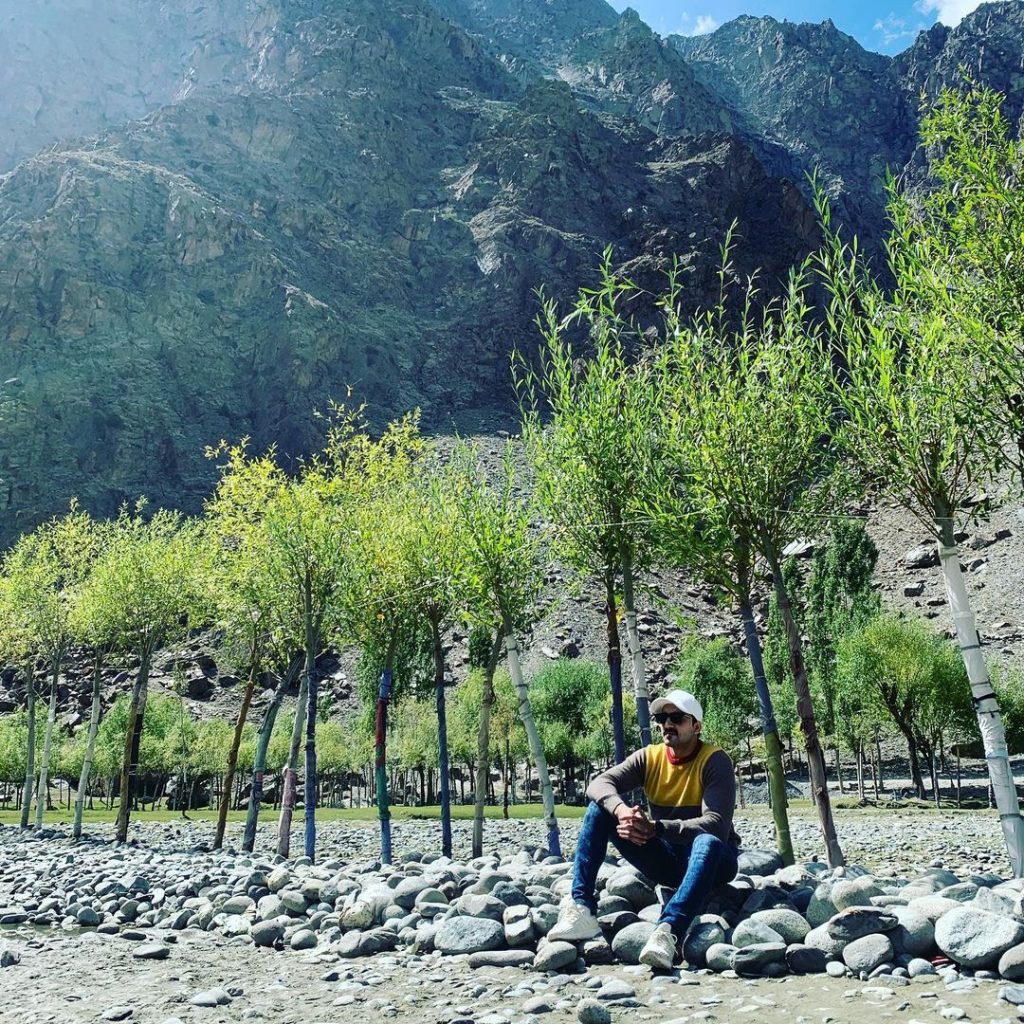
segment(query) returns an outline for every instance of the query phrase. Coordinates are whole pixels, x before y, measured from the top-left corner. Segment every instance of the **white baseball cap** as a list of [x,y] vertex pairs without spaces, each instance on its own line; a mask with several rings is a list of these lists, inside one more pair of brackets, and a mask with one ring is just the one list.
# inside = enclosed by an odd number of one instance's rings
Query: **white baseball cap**
[[672,690],[651,702],[650,709],[652,715],[660,713],[668,705],[674,705],[681,711],[692,716],[698,722],[703,722],[703,710],[701,704],[691,693],[681,690]]

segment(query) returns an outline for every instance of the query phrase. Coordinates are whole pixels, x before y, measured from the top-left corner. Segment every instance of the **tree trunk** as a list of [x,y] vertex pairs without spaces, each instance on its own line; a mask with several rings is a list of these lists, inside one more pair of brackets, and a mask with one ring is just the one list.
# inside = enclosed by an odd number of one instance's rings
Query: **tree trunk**
[[147,650],[142,653],[140,665],[130,700],[120,784],[120,803],[116,826],[116,842],[121,843],[126,842],[136,780],[139,768],[139,756],[148,691],[148,682],[151,652]]
[[311,581],[307,572],[306,587],[306,607],[305,611],[306,625],[306,683],[307,689],[304,798],[304,852],[311,862],[315,862],[316,840],[316,813],[318,786],[316,748],[316,732],[318,705],[318,685],[315,667],[315,660],[320,641],[320,623],[314,621],[312,609]]
[[841,794],[845,794],[845,787],[842,772],[840,749],[838,742],[833,742],[835,766],[836,773]]
[[864,763],[864,751],[862,742],[858,742],[856,753],[856,772],[858,795],[859,800],[863,803],[866,799],[865,792]]
[[452,856],[452,833],[450,791],[450,772],[447,730],[445,688],[445,664],[440,629],[440,615],[432,614],[430,618],[434,672],[435,699],[438,734],[439,780],[440,796],[440,815],[442,838],[442,855],[449,858]]
[[387,712],[391,693],[393,674],[393,662],[398,640],[398,631],[396,627],[390,639],[383,669],[380,677],[375,718],[375,748],[374,777],[376,784],[376,797],[381,833],[381,861],[385,864],[392,864],[391,819],[388,800],[386,765],[386,744]]
[[527,686],[523,678],[519,658],[518,647],[511,622],[506,615],[502,617],[505,630],[505,644],[509,670],[517,694],[519,711],[540,783],[545,822],[547,828],[549,853],[553,856],[561,856],[559,829],[556,817],[551,778],[529,699]]
[[925,800],[925,789],[923,777],[921,772],[917,740],[910,728],[897,720],[898,727],[903,734],[908,746],[908,756],[912,782],[917,798],[921,800]]
[[844,865],[845,861],[836,833],[824,769],[823,759],[803,655],[801,640],[787,591],[782,580],[781,568],[773,557],[770,562],[779,609],[785,626],[790,663],[797,697],[797,711],[801,726],[807,758],[812,798],[817,808],[829,866],[833,868]]
[[958,549],[955,543],[952,519],[948,517],[938,521],[941,537],[939,552],[958,640],[969,679],[994,797],[998,810],[1009,857],[1015,877],[1024,877],[1024,826],[1006,743],[1005,733],[997,699],[992,686],[981,649],[981,643],[960,566]]
[[490,723],[492,707],[495,701],[494,686],[494,677],[502,646],[502,633],[499,628],[496,633],[484,674],[477,742],[477,766],[474,793],[474,816],[472,842],[472,857],[477,858],[482,856],[484,817],[484,810],[490,771]]
[[782,747],[774,714],[773,704],[764,670],[761,646],[749,600],[740,603],[740,612],[753,673],[766,749],[766,768],[777,849],[785,865],[792,865],[795,861],[788,819],[788,803],[782,759]]
[[937,753],[934,747],[931,748],[929,760],[929,766],[932,789],[933,801],[938,810],[941,806],[941,796],[939,788],[939,782],[937,760]]
[[251,853],[254,849],[256,832],[264,787],[264,778],[267,754],[273,730],[285,693],[294,680],[301,666],[301,660],[294,658],[278,682],[272,700],[265,713],[261,726],[254,758],[252,781],[242,844],[243,851]]
[[58,655],[51,668],[51,688],[48,712],[44,736],[44,743],[37,790],[36,802],[35,827],[41,830],[43,823],[43,813],[48,804],[49,788],[49,772],[54,724],[55,724],[57,697],[57,686],[61,660]]
[[95,656],[92,684],[92,705],[86,746],[76,799],[73,828],[73,839],[77,840],[81,837],[83,812],[85,796],[88,789],[95,751],[95,744],[101,712],[101,676],[103,660],[102,654],[98,650]]
[[304,672],[297,700],[287,762],[283,774],[281,805],[279,817],[278,847],[277,852],[279,856],[287,858],[290,853],[290,834],[296,798],[297,780],[297,766],[308,699],[308,681]]
[[26,682],[27,717],[27,732],[26,765],[21,812],[20,827],[25,830],[29,825],[30,811],[35,778],[35,742],[36,738],[35,717],[35,686],[34,673],[32,664],[28,663],[25,670]]
[[645,747],[651,744],[651,724],[649,707],[650,699],[645,666],[638,632],[634,590],[634,572],[631,552],[628,544],[622,544],[621,556],[623,581],[623,604],[629,650],[631,654],[633,681],[638,725],[641,737],[641,745]]
[[505,743],[505,754],[503,762],[503,819],[508,821],[509,815],[510,773],[510,739],[508,734],[506,734]]
[[237,716],[231,745],[229,749],[226,768],[225,787],[220,804],[213,848],[220,849],[223,844],[241,740],[253,695],[257,670],[257,658],[254,654],[243,696],[243,700]]
[[616,603],[613,584],[606,580],[606,605],[605,609],[608,641],[608,660],[611,692],[612,696],[612,721],[615,756],[616,763],[621,763],[626,757],[621,675],[621,649],[617,622]]

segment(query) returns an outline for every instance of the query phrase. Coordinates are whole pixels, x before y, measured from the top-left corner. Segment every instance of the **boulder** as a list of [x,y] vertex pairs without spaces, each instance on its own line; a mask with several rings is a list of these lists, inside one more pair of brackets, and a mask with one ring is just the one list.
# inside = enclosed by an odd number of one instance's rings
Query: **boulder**
[[739,975],[755,975],[760,973],[767,965],[785,960],[786,944],[779,942],[771,942],[750,945],[742,948],[737,948],[732,958],[732,967]]
[[435,889],[434,883],[421,876],[413,876],[402,880],[395,889],[393,899],[396,904],[405,909],[412,909],[416,904],[417,899],[421,892]]
[[733,931],[731,939],[732,943],[739,948],[757,944],[774,943],[784,942],[783,936],[767,925],[751,919],[747,919],[737,924]]
[[830,895],[831,900],[839,911],[858,906],[871,906],[871,897],[883,895],[882,889],[878,885],[873,876],[866,875],[852,880],[839,880],[834,883]]
[[1007,949],[1000,957],[997,969],[999,974],[1008,981],[1017,982],[1024,981],[1024,944],[1018,944]]
[[832,882],[828,881],[823,881],[816,887],[808,904],[806,912],[806,918],[813,929],[823,925],[836,915],[838,911],[831,899]]
[[502,901],[487,894],[480,894],[466,893],[455,902],[461,916],[484,919],[502,922],[506,905]]
[[741,911],[741,917],[750,917],[769,909],[782,908],[794,911],[794,906],[790,892],[777,885],[766,885],[766,886],[754,889],[744,900]]
[[434,948],[444,954],[475,953],[499,948],[504,945],[504,927],[500,920],[480,917],[467,917],[462,916],[445,919],[440,925],[434,938]]
[[935,949],[934,925],[927,917],[910,907],[893,906],[888,909],[896,916],[898,924],[887,933],[897,954],[906,954],[912,957],[929,957]]
[[848,943],[844,948],[842,954],[842,959],[850,969],[856,973],[869,973],[879,966],[884,963],[891,963],[894,957],[893,947],[887,935],[877,933],[863,936]]
[[719,972],[732,969],[733,958],[738,949],[732,943],[715,943],[706,951],[705,960],[708,968],[714,971]]
[[828,932],[834,938],[850,942],[870,934],[886,932],[896,927],[898,920],[891,908],[867,906],[854,906],[842,911],[830,920],[826,926]]
[[829,932],[825,924],[809,931],[805,937],[804,944],[812,948],[820,949],[830,961],[839,958],[846,944],[846,940],[833,937]]
[[819,974],[825,971],[828,958],[822,950],[800,944],[792,944],[787,947],[785,957],[787,965],[793,974]]
[[701,967],[705,966],[707,950],[714,944],[725,942],[725,929],[720,918],[709,915],[705,915],[695,921],[686,934],[683,945],[683,957],[689,965]]
[[810,925],[803,916],[796,912],[782,908],[775,908],[757,912],[750,920],[765,925],[781,936],[783,940],[789,944],[802,943],[810,929]]
[[626,899],[634,910],[638,911],[657,902],[656,896],[653,888],[633,871],[619,871],[609,878],[606,888],[608,894]]
[[535,954],[529,950],[495,949],[471,954],[467,961],[469,968],[475,968],[525,967],[533,965]]
[[935,924],[935,941],[941,951],[961,966],[976,969],[986,969],[997,965],[1002,954],[1011,948],[1024,942],[1024,926],[1017,920],[977,909],[969,905],[959,906],[945,914]]
[[784,866],[782,860],[777,852],[768,850],[741,850],[738,857],[738,873],[753,876],[767,876],[772,875]]
[[617,932],[611,942],[613,953],[620,962],[634,965],[639,963],[639,954],[656,926],[650,922],[638,921],[628,925]]
[[554,971],[567,966],[575,961],[577,957],[576,947],[572,943],[560,941],[547,942],[543,940],[538,947],[533,963],[534,969],[540,971]]

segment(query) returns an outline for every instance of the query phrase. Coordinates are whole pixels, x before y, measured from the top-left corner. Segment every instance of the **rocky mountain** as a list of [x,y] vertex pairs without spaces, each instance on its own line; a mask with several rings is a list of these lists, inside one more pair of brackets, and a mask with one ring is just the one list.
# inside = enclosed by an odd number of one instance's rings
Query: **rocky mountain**
[[914,153],[917,91],[937,87],[965,64],[1021,102],[1024,29],[1019,3],[986,4],[954,31],[934,29],[896,60],[869,53],[829,23],[808,27],[744,17],[701,39],[660,39],[630,11],[620,17],[602,0],[187,0],[174,4],[111,0],[12,0],[0,15],[0,86],[8,116],[0,127],[0,525],[5,541],[78,497],[99,515],[144,492],[155,503],[197,510],[213,479],[203,448],[226,436],[299,457],[319,441],[317,412],[353,391],[379,419],[421,405],[430,429],[497,427],[512,423],[508,354],[534,345],[538,286],[564,299],[590,278],[604,246],[642,283],[656,289],[668,258],[677,254],[691,270],[686,295],[695,307],[714,295],[717,250],[727,225],[740,222],[739,269],[763,268],[768,288],[815,243],[804,173],[819,163],[841,215],[873,245],[884,235],[880,172],[906,165]]
[[462,28],[489,47],[510,70],[526,72],[553,69],[578,37],[616,24],[619,15],[604,0],[480,0],[431,0],[433,7],[446,19]]

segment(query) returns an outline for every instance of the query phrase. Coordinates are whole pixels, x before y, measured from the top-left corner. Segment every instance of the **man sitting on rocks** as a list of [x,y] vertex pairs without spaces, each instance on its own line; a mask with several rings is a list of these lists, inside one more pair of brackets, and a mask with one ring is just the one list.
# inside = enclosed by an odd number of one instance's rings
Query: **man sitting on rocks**
[[[676,890],[664,905],[657,925],[640,954],[640,962],[656,969],[671,969],[688,926],[703,909],[712,891],[736,877],[739,840],[732,827],[735,804],[734,764],[724,751],[701,740],[703,709],[695,697],[684,690],[674,690],[651,702],[652,719],[660,726],[663,743],[651,744],[595,778],[586,791],[590,802],[578,836],[571,896],[564,902],[558,921],[547,936],[553,940],[584,941],[601,935],[594,887],[610,841],[623,858],[652,881]],[[642,785],[652,812],[649,818],[641,807],[630,806],[623,797]]]

